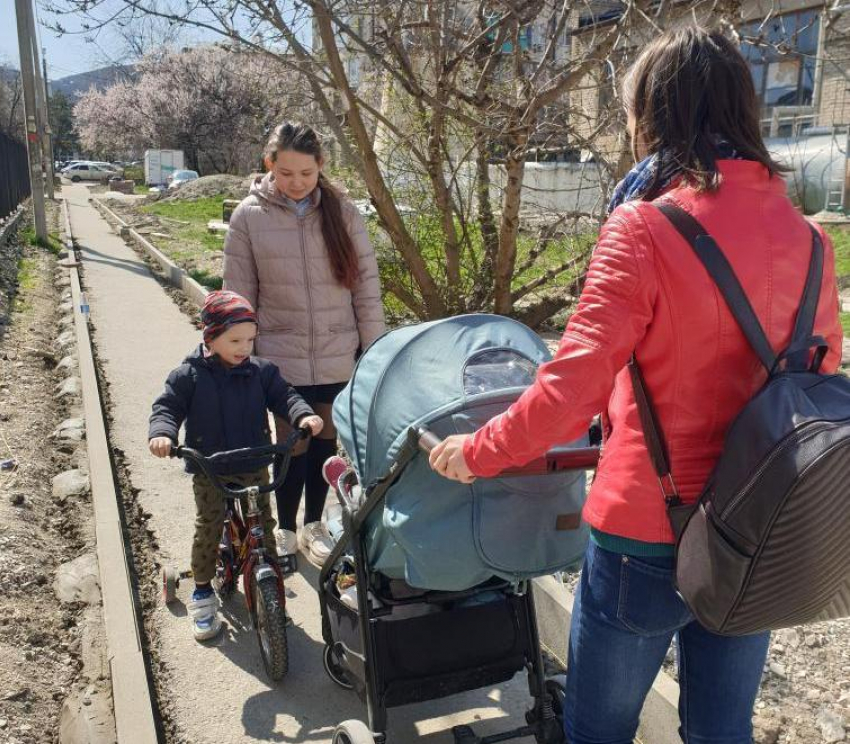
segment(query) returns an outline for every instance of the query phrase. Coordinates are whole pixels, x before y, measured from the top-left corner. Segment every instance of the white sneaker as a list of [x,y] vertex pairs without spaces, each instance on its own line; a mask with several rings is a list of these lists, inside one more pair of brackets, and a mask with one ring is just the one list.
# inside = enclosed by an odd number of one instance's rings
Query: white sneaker
[[212,591],[208,596],[198,599],[192,599],[188,605],[188,611],[192,619],[194,636],[197,641],[209,640],[219,634],[222,626],[217,614],[218,608],[218,596]]
[[301,532],[301,546],[310,561],[318,567],[322,566],[332,550],[332,545],[324,526],[320,521],[305,524]]
[[275,533],[277,551],[278,555],[290,555],[296,553],[298,549],[298,540],[295,532],[287,529],[277,529]]

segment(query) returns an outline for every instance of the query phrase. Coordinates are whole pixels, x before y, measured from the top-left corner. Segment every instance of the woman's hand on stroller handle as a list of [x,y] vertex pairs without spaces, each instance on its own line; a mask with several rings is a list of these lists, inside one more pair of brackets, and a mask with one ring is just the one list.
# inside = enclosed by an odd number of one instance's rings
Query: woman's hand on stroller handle
[[426,432],[420,438],[420,448],[430,447],[429,458],[429,463],[433,470],[447,478],[466,484],[470,484],[475,481],[476,477],[468,467],[463,452],[464,444],[472,435],[452,435],[441,441],[433,442],[437,438],[430,432]]
[[[420,449],[429,456],[429,463],[436,472],[450,479],[465,483],[472,483],[476,478],[467,465],[463,452],[464,444],[472,435],[453,435],[442,441],[436,434],[423,427],[416,430],[417,443]],[[592,470],[596,468],[600,454],[600,447],[595,445],[583,447],[556,447],[549,451],[542,457],[532,461],[521,467],[509,467],[494,477],[500,477],[542,475],[573,470]]]

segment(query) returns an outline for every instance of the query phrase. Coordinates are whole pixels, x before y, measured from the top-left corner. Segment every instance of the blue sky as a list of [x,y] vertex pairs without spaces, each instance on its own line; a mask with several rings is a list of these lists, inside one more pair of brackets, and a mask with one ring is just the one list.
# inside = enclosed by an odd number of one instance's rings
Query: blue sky
[[[46,48],[49,78],[58,78],[77,73],[91,70],[106,64],[104,51],[108,52],[114,41],[109,33],[102,33],[96,41],[86,41],[82,34],[69,34],[59,37],[40,24],[37,30],[42,47]],[[19,63],[16,17],[14,0],[1,0],[0,5],[0,61],[18,67]],[[81,30],[78,22],[73,17],[65,17],[62,22],[69,30],[77,31]],[[52,18],[40,6],[37,11],[39,20],[43,22]]]
[[[38,33],[41,47],[46,49],[49,78],[56,79],[106,66],[112,63],[126,63],[132,61],[124,55],[125,44],[118,34],[108,28],[99,31],[93,36],[80,25],[85,19],[72,15],[65,15],[60,18],[47,13],[37,0]],[[19,60],[15,4],[14,0],[0,0],[0,63],[19,67]],[[221,37],[188,29],[181,32],[180,43],[187,46],[204,41],[212,41]],[[44,26],[57,21],[70,32],[59,36]]]
[[[45,23],[53,23],[58,19],[45,11],[39,0],[35,0],[38,18],[41,22],[38,29],[41,46],[46,49],[49,78],[56,79],[106,66],[111,63],[126,63],[131,61],[123,55],[124,42],[115,32],[108,29],[100,30],[95,39],[87,38],[80,24],[80,18],[70,15],[62,16],[60,24],[71,32],[60,37],[45,27]],[[19,66],[15,4],[14,0],[0,0],[0,63]],[[209,32],[187,29],[182,31],[179,41],[181,45],[190,46],[197,43],[218,40],[222,37]],[[114,0],[121,6],[120,0]]]

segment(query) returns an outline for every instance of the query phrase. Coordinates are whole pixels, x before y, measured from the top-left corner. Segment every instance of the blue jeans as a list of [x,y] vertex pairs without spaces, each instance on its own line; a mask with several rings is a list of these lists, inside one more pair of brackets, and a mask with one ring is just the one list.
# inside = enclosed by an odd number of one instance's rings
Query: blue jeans
[[631,744],[636,734],[642,706],[675,635],[678,643],[680,736],[686,744],[752,744],[752,712],[767,654],[770,633],[730,638],[708,632],[695,620],[673,587],[673,558],[640,558],[609,552],[591,543],[587,552],[572,615],[564,722],[568,744]]

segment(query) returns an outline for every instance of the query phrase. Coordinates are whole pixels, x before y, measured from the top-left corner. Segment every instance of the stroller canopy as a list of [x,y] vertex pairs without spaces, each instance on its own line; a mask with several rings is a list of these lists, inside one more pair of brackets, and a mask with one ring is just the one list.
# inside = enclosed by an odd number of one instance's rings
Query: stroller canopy
[[[367,488],[390,470],[412,426],[426,426],[441,436],[472,431],[506,408],[533,382],[538,366],[551,358],[547,347],[535,333],[517,321],[500,316],[479,314],[460,316],[402,328],[387,333],[364,352],[349,383],[334,403],[333,418],[343,445],[356,468],[361,484]],[[372,568],[421,588],[453,590],[466,589],[495,575],[515,580],[559,570],[582,556],[587,533],[583,525],[568,533],[554,531],[558,516],[579,514],[584,500],[584,473],[575,473],[478,481],[471,487],[444,479],[431,471],[425,456],[417,457],[409,464],[387,494],[379,519],[373,520],[370,538]]]
[[[334,420],[345,448],[352,459],[364,486],[385,473],[393,460],[400,440],[409,427],[442,408],[464,400],[468,396],[464,384],[464,371],[468,362],[480,352],[496,349],[512,350],[536,366],[550,358],[547,347],[535,333],[520,323],[504,316],[476,314],[454,317],[401,328],[386,334],[372,345],[362,357],[348,386],[339,397],[334,409]],[[534,378],[519,382],[517,387],[525,387]]]

